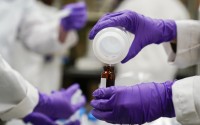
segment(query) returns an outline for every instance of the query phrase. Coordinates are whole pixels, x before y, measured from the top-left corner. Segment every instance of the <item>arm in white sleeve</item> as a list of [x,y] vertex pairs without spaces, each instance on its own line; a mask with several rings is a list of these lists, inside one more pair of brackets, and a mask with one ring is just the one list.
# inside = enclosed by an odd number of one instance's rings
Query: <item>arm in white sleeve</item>
[[0,55],[0,119],[4,121],[6,121],[15,118],[23,118],[27,115],[32,112],[34,108],[37,104],[39,99],[38,92],[35,88],[31,85],[17,72],[12,69],[4,60]]
[[59,40],[59,34],[60,18],[56,18],[49,19],[43,14],[38,10],[40,10],[36,4],[35,1],[30,0],[29,5],[24,8],[23,18],[22,19],[20,24],[19,33],[19,38],[22,42],[23,40],[24,45],[29,49],[40,54],[50,54],[55,52],[61,49],[62,45]]
[[172,88],[173,94],[173,100],[176,116],[177,120],[183,125],[200,125],[200,91],[200,76],[193,76],[195,77],[191,77],[176,81]]
[[181,68],[187,67],[193,65],[200,63],[200,21],[197,21],[189,20],[187,21],[176,21],[177,27],[177,51],[178,52],[174,53],[171,47],[170,43],[164,44],[164,46],[169,56],[169,62],[171,62]]
[[60,54],[61,52],[61,56],[62,55],[66,53],[66,50],[68,50],[77,44],[78,40],[78,35],[76,31],[72,30],[70,31],[69,31],[65,40],[62,47],[59,52]]

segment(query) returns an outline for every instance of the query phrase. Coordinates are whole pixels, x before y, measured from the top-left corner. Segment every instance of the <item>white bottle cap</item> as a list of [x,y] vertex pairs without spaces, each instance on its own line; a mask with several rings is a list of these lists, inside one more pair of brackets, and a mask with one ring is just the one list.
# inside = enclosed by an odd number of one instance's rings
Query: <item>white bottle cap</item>
[[115,64],[121,62],[126,56],[129,50],[130,44],[130,39],[128,35],[125,31],[118,28],[111,27],[103,29],[99,32],[98,32],[93,41],[93,50],[95,55],[98,59],[104,63],[109,64]]

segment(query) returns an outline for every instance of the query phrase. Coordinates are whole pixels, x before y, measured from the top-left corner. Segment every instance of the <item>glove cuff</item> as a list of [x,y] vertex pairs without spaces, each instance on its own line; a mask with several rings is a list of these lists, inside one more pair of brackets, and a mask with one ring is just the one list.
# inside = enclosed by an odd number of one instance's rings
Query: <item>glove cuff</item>
[[168,81],[164,83],[163,84],[165,88],[165,91],[166,95],[165,95],[164,110],[164,117],[171,117],[169,118],[174,117],[175,117],[175,111],[172,99],[172,85],[173,85],[175,81],[170,82],[172,81]]
[[165,40],[170,41],[177,38],[177,28],[176,24],[174,20],[166,20],[165,22],[166,26],[165,24],[166,28],[164,28],[166,32],[169,32],[164,34],[168,34],[169,35],[167,39]]
[[48,105],[49,96],[43,93],[39,92],[39,101],[33,112],[37,112],[44,113],[45,115],[45,111],[48,111],[48,108],[47,110],[49,103]]
[[160,22],[158,26],[162,29],[160,30],[161,34],[160,39],[155,43],[158,44],[159,44],[163,42],[168,42],[173,40],[177,38],[177,28],[176,24],[174,20],[157,20],[157,22]]

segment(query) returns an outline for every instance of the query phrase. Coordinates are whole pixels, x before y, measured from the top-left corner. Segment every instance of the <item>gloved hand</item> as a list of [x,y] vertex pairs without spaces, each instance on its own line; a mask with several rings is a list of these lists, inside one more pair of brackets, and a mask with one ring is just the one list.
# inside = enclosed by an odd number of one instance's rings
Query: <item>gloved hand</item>
[[103,29],[107,27],[122,27],[126,29],[128,31],[134,34],[135,34],[135,38],[130,48],[129,52],[125,58],[121,63],[125,63],[134,57],[146,46],[153,43],[158,44],[159,44],[165,41],[169,41],[175,39],[177,35],[176,26],[175,21],[171,20],[152,19],[144,16],[132,11],[126,11],[128,10],[124,11],[107,14],[101,18],[93,28],[90,33],[89,36],[90,39],[93,39],[98,32]]
[[[25,123],[32,123],[34,125],[58,125],[54,122],[56,121],[43,114],[39,113],[32,113],[23,119]],[[66,125],[80,125],[80,121],[76,120],[76,121],[71,122]]]
[[173,82],[166,82],[161,84],[155,83],[143,83],[138,85],[132,86],[123,87],[121,86],[117,87],[103,88],[96,90],[92,95],[96,98],[95,99],[91,101],[91,105],[95,108],[92,112],[93,115],[97,118],[104,121],[115,124],[142,124],[146,122],[150,122],[155,120],[161,117],[174,117],[175,113],[172,100],[172,88]]
[[87,19],[87,8],[85,3],[83,2],[80,2],[71,4],[65,6],[64,9],[70,10],[71,11],[69,16],[65,17],[61,20],[61,25],[64,29],[66,31],[74,29],[80,29],[85,26]]
[[68,89],[55,92],[50,95],[48,95],[41,93],[39,95],[39,102],[35,109],[34,108],[34,112],[37,112],[42,113],[48,116],[49,117],[57,119],[66,119],[70,117],[73,114],[80,108],[85,105],[86,101],[85,97],[83,95],[81,100],[80,98],[80,102],[76,104],[75,105],[71,104],[71,99],[73,95],[76,91],[80,89],[78,84],[75,84],[68,88]]
[[31,113],[31,114],[27,116],[23,119],[25,123],[32,123],[34,125],[56,125],[56,124],[53,119],[52,119],[45,115],[40,113]]

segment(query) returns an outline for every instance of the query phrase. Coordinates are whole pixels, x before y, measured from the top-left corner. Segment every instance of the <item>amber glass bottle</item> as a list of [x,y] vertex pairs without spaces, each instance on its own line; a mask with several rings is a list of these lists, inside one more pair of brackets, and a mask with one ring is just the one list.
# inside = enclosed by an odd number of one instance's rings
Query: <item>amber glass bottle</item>
[[114,67],[112,66],[104,66],[104,70],[101,75],[101,81],[102,83],[106,83],[106,87],[110,87],[115,85],[115,76]]

